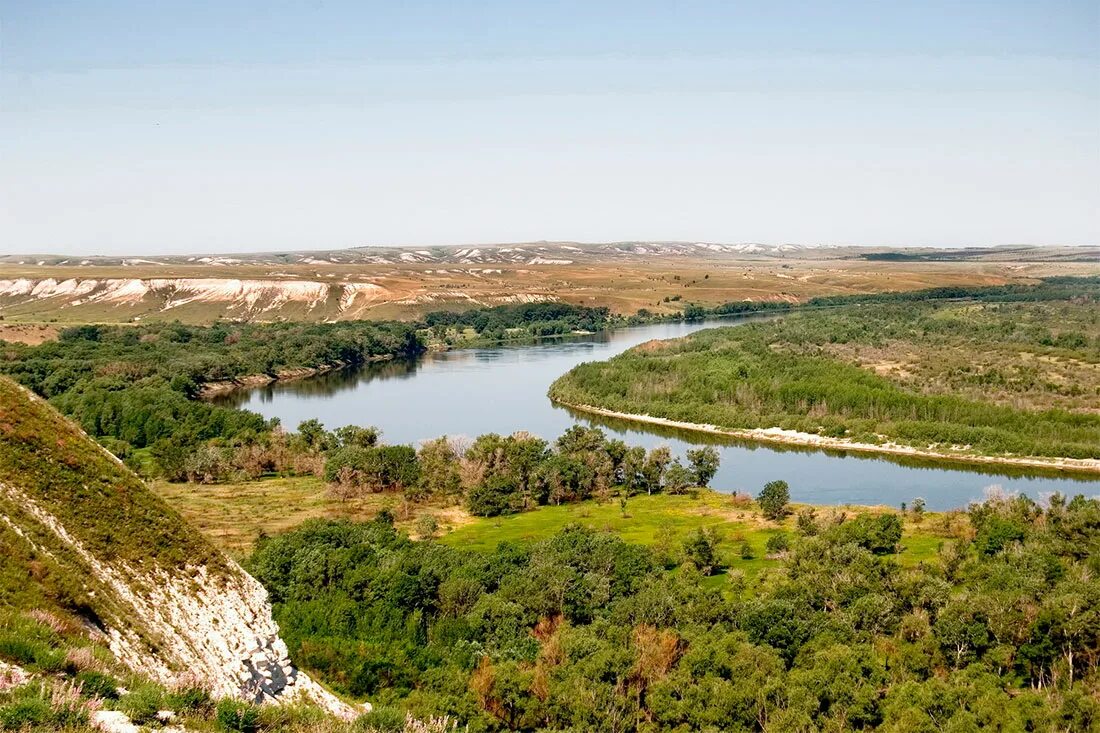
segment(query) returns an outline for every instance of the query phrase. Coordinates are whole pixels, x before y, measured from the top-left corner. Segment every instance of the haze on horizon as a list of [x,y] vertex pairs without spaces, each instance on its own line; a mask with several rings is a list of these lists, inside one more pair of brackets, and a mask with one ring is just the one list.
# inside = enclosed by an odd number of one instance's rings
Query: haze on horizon
[[1089,1],[837,3],[608,2],[512,3],[259,3],[19,2],[0,0],[0,253],[134,255],[332,249],[370,244],[431,245],[549,240],[598,241],[644,240],[891,245],[1097,244],[1100,240],[1100,5]]

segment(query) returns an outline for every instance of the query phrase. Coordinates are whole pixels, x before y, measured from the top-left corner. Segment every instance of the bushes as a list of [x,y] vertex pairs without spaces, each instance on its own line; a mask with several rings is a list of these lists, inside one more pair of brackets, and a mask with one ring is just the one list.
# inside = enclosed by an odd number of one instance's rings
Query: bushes
[[[1022,369],[1039,362],[1020,358],[1020,353],[1095,363],[1100,359],[1099,339],[1064,338],[1065,346],[1043,346],[1043,338],[1015,325],[1022,314],[1040,323],[1071,318],[1096,332],[1088,317],[1095,304],[1065,302],[1056,313],[1050,306],[1015,306],[1010,313],[987,309],[968,319],[946,320],[943,305],[925,304],[884,306],[873,313],[859,308],[827,313],[802,313],[777,321],[697,332],[654,349],[637,347],[605,362],[580,364],[550,387],[550,398],[570,405],[593,405],[614,411],[738,429],[779,428],[874,443],[884,439],[920,447],[997,454],[1100,459],[1100,415],[1059,409],[1074,403],[1056,399],[1065,389],[1057,384],[1024,380],[998,404],[988,399],[986,387],[968,391],[960,379],[944,372],[936,355],[1002,350],[1009,367]],[[897,354],[933,376],[908,383],[856,364],[863,349],[875,354],[871,362]],[[1008,406],[1023,401],[1037,404],[1036,410]],[[1094,298],[1100,290],[1089,286]]]
[[328,456],[325,465],[325,479],[331,483],[338,483],[351,490],[363,489],[374,492],[395,488],[399,489],[417,484],[419,480],[419,466],[415,449],[407,445],[369,447],[349,446],[337,449]]
[[472,515],[489,517],[516,512],[522,508],[522,500],[515,487],[505,476],[494,476],[471,488],[467,494],[466,505]]
[[593,308],[562,303],[548,302],[498,306],[461,312],[439,311],[428,313],[424,319],[427,326],[434,329],[459,328],[470,328],[482,335],[496,334],[502,336],[506,330],[519,329],[531,337],[563,334],[575,331],[600,331],[606,328],[610,320],[610,310],[604,307]]
[[894,514],[883,514],[878,516],[868,515],[862,515],[851,521],[842,524],[834,530],[834,535],[842,541],[852,542],[875,554],[887,554],[896,552],[898,544],[902,536],[902,526],[900,518]]
[[218,702],[216,709],[216,720],[221,730],[231,733],[256,733],[260,726],[260,712],[255,705],[228,698],[224,698]]
[[144,683],[136,686],[120,697],[117,708],[123,712],[137,725],[145,725],[157,721],[157,712],[162,709],[164,702],[164,690],[158,686],[151,683]]
[[399,709],[394,707],[380,706],[359,717],[356,722],[356,728],[373,733],[403,733],[406,729],[406,714]]
[[0,729],[13,731],[36,730],[60,730],[88,725],[89,715],[87,704],[71,684],[61,683],[52,686],[46,683],[31,683],[15,689],[6,695],[0,694]]
[[83,695],[105,699],[117,699],[119,695],[117,681],[110,675],[94,670],[82,670],[76,674],[75,681],[80,685]]
[[[600,730],[608,710],[624,712],[622,730],[756,729],[760,719],[816,730],[872,729],[920,730],[933,714],[943,728],[1075,729],[1097,711],[1087,700],[1098,679],[1100,586],[1080,548],[1094,546],[1100,527],[1100,501],[1054,497],[1045,512],[1017,500],[991,502],[970,512],[976,527],[1000,518],[1023,529],[1018,551],[988,555],[966,550],[959,564],[901,566],[891,554],[899,535],[896,515],[860,515],[792,543],[784,533],[773,534],[766,545],[777,566],[764,576],[738,575],[716,582],[693,568],[714,570],[716,537],[706,529],[690,536],[684,550],[692,563],[665,572],[654,553],[597,530],[571,526],[542,542],[506,543],[484,553],[407,540],[387,523],[315,522],[261,544],[248,566],[271,592],[276,616],[296,660],[339,689],[383,704],[358,725],[397,729],[404,722],[395,705],[419,715],[449,713],[472,729]],[[575,434],[561,446],[576,454],[591,436]],[[997,639],[1020,639],[1010,647]]]

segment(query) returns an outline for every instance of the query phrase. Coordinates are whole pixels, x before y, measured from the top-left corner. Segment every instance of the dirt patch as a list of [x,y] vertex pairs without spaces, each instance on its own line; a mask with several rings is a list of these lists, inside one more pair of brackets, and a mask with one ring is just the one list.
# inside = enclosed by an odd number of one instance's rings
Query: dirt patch
[[643,343],[634,348],[637,351],[651,353],[669,350],[679,339],[659,340],[655,339]]
[[38,345],[48,341],[56,340],[59,332],[58,327],[41,324],[26,324],[0,323],[0,340],[31,345]]

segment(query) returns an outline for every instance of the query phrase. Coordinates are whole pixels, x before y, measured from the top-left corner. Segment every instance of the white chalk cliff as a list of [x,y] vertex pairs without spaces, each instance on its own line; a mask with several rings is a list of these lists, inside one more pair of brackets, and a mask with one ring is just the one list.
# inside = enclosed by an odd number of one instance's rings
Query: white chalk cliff
[[[334,713],[348,717],[358,713],[294,667],[279,633],[265,589],[237,564],[217,551],[116,460],[35,396],[0,379],[0,428],[14,420],[49,420],[57,434],[40,435],[43,431],[0,430],[0,449],[9,460],[6,466],[0,461],[0,530],[12,532],[31,547],[36,556],[81,580],[90,621],[99,628],[115,656],[133,670],[169,685],[181,682],[199,685],[217,697],[230,696],[258,702],[280,702],[306,698]],[[101,539],[103,528],[132,531],[148,521],[148,556],[142,555],[141,542],[129,544],[127,553],[117,553]],[[27,455],[42,464],[30,466],[23,485],[13,477],[12,465],[32,464]],[[175,562],[165,561],[164,555],[175,551],[178,556]],[[158,541],[165,532],[169,528],[171,541]],[[72,491],[74,478],[83,491]],[[118,522],[129,513],[128,524]],[[58,455],[49,455],[56,443]],[[106,505],[117,515],[103,512]]]

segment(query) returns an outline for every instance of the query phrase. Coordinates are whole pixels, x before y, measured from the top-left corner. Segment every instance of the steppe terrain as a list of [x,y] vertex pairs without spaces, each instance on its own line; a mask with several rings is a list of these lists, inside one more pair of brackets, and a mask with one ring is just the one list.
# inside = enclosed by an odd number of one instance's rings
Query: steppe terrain
[[680,312],[686,302],[707,305],[744,300],[802,300],[810,297],[951,285],[1004,284],[1053,275],[1100,274],[1100,249],[1084,247],[1007,247],[952,250],[779,246],[730,244],[638,242],[595,244],[545,243],[428,248],[424,249],[369,247],[335,251],[214,256],[114,257],[0,256],[0,337],[31,342],[50,333],[11,324],[33,324],[169,320],[203,324],[220,318],[249,321],[323,321],[357,319],[410,319],[431,311],[524,302],[557,301],[610,308],[615,313],[632,314],[645,307],[655,313]]

